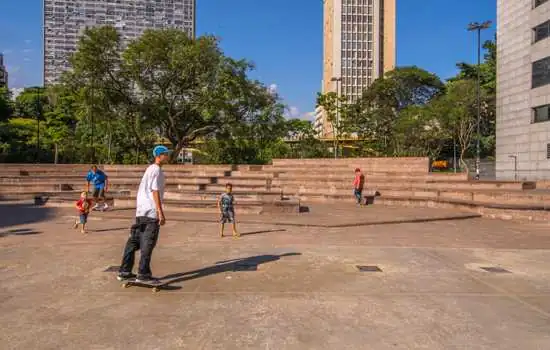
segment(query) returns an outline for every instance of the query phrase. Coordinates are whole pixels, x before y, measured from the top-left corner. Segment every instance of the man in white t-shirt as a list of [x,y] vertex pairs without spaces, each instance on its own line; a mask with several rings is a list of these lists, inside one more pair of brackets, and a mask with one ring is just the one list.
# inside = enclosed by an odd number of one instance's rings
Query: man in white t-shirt
[[[162,165],[168,161],[170,152],[167,147],[159,145],[153,149],[154,163],[148,167],[143,176],[139,187],[136,199],[136,222],[131,228],[131,232],[125,247],[121,265],[117,279],[121,281],[136,277],[136,280],[144,282],[157,282],[152,276],[150,265],[152,252],[157,242],[160,229],[160,226],[165,225],[165,218],[162,206],[164,192],[165,180]],[[131,272],[134,264],[135,252],[141,249],[141,256],[137,276]]]

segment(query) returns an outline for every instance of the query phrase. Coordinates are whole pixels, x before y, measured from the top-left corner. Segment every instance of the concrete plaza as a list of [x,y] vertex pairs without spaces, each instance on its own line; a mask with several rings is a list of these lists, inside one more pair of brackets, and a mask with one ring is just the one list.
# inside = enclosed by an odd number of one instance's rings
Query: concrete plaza
[[[131,212],[116,211],[91,215],[88,236],[71,229],[73,210],[33,207],[28,205],[1,203],[0,208],[0,345],[7,349],[365,349],[550,349],[550,228],[549,224],[520,223],[485,219],[466,214],[434,209],[397,208],[378,206],[363,208],[320,205],[311,207],[311,212],[298,215],[260,216],[240,216],[241,239],[219,238],[215,215],[170,213],[153,256],[153,271],[157,277],[169,276],[175,280],[168,289],[155,294],[146,288],[122,288],[108,268],[118,265],[131,222]],[[381,271],[359,272],[356,265],[378,267]]]

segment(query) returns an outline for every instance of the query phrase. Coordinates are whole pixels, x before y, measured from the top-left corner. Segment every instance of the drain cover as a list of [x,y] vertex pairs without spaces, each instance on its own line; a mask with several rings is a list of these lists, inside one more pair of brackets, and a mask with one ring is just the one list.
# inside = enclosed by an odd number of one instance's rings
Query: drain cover
[[257,271],[257,264],[253,263],[235,263],[233,267],[233,271]]
[[382,272],[382,271],[378,266],[374,265],[357,265],[356,268],[361,272]]
[[511,272],[503,268],[497,267],[481,267],[481,269],[491,273],[511,273]]
[[103,271],[105,272],[118,272],[120,267],[118,266],[109,266],[108,268]]

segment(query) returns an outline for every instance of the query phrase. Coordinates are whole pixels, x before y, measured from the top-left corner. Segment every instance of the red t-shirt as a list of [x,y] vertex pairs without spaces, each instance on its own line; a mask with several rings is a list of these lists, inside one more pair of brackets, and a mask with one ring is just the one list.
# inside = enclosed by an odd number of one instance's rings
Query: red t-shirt
[[356,174],[353,183],[354,189],[362,189],[364,185],[365,179],[364,175],[362,174]]
[[[92,200],[88,199],[85,200],[81,198],[76,203],[76,205],[81,213],[84,213],[89,212],[90,209],[93,203]],[[86,211],[83,207],[84,202],[87,202],[88,204],[88,208]]]

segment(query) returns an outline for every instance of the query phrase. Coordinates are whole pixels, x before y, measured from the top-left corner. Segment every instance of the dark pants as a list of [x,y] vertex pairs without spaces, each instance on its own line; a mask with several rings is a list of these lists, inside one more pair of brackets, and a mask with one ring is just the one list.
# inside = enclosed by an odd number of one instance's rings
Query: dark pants
[[356,199],[358,204],[361,204],[362,200],[362,189],[354,189],[354,195]]
[[150,277],[152,274],[150,267],[152,252],[157,243],[160,227],[159,220],[146,217],[136,217],[136,222],[131,228],[130,234],[124,250],[122,262],[120,269],[120,273],[127,273],[132,272],[136,251],[140,249],[141,253],[138,272],[138,276]]

